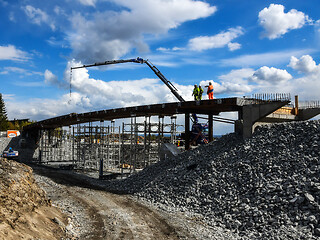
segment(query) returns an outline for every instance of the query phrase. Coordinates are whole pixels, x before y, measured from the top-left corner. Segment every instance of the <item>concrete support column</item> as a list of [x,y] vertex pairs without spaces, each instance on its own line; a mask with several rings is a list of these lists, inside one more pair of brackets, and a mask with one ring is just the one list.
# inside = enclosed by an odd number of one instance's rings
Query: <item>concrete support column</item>
[[276,110],[287,104],[287,102],[275,102],[273,103],[259,104],[255,104],[247,105],[242,107],[242,119],[238,120],[236,123],[236,128],[241,128],[243,129],[238,129],[238,132],[242,132],[242,135],[244,139],[249,138],[252,136],[253,132],[253,125],[261,119],[272,113]]
[[189,150],[190,146],[190,113],[186,113],[185,116],[185,150]]
[[298,96],[297,94],[295,97],[295,113],[293,114],[298,115],[298,111],[299,105],[298,107],[299,103]]
[[212,142],[213,140],[213,114],[209,114],[208,117],[209,123],[208,127],[209,127],[208,131],[209,129],[208,134],[209,142]]

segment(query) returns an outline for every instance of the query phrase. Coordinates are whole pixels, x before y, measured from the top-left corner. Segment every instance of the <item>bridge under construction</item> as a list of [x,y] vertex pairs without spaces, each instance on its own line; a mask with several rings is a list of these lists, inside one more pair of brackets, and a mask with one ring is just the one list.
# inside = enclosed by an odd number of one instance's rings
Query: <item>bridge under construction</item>
[[[251,97],[235,98],[223,98],[210,100],[175,102],[111,109],[77,114],[73,113],[40,121],[25,127],[24,131],[27,136],[36,139],[39,146],[37,161],[42,164],[71,166],[80,169],[89,169],[99,171],[99,176],[103,177],[105,172],[116,174],[130,173],[143,168],[158,161],[161,156],[165,157],[173,153],[165,148],[167,142],[173,144],[182,150],[188,150],[193,143],[191,137],[192,114],[202,114],[208,121],[208,142],[213,141],[213,122],[216,121],[234,124],[235,132],[246,138],[251,137],[256,125],[261,123],[304,120],[310,119],[320,113],[320,106],[316,105],[299,109],[297,97],[295,106],[288,106],[290,99],[290,94],[257,94]],[[219,114],[224,112],[238,112],[238,119],[234,120],[219,117]],[[177,124],[177,115],[184,115],[184,125]],[[122,124],[115,124],[115,120],[124,120]],[[151,121],[151,117],[157,117],[158,121]]]

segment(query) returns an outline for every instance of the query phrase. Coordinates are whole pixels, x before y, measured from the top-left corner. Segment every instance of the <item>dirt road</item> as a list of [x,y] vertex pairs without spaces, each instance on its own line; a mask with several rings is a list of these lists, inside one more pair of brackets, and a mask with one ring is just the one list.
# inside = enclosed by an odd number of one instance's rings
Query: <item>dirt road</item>
[[189,223],[186,227],[188,221],[184,220],[179,217],[164,213],[138,202],[133,198],[129,196],[110,193],[100,190],[81,182],[70,175],[49,170],[34,169],[35,178],[39,185],[47,192],[48,196],[52,200],[54,205],[58,207],[69,216],[69,224],[66,230],[77,239],[174,239],[200,239],[192,233],[193,229],[199,228]]

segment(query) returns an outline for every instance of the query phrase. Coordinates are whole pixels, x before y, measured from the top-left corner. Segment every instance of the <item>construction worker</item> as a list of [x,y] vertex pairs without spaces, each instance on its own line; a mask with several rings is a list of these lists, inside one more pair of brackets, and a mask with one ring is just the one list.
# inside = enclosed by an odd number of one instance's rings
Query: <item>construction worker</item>
[[194,99],[195,101],[198,100],[199,93],[199,89],[195,83],[192,95],[193,97],[194,95]]
[[202,100],[203,89],[202,88],[200,84],[199,87],[199,91],[198,100]]
[[211,82],[210,81],[208,87],[207,92],[209,99],[213,99],[213,86]]

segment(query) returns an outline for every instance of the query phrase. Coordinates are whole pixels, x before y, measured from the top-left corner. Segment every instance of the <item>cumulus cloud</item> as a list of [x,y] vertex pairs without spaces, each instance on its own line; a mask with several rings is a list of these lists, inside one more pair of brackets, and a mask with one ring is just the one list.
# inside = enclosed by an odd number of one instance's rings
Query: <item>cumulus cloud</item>
[[[104,107],[122,107],[156,103],[171,101],[177,101],[168,88],[158,79],[154,79],[146,78],[137,80],[119,81],[110,81],[106,82],[102,80],[90,78],[87,68],[77,69],[72,71],[72,90],[88,97],[92,101],[99,106]],[[182,96],[188,99],[192,99],[191,94],[189,95],[192,91],[192,86],[184,86],[173,83],[181,92]],[[69,77],[69,67],[65,72],[65,80],[68,81]],[[70,62],[70,66],[75,64],[74,62]],[[82,65],[78,63],[75,65]]]
[[265,93],[291,93],[291,96],[298,95],[300,100],[319,100],[320,82],[320,65],[315,62],[310,55],[306,55],[299,58],[292,57],[290,62],[288,66],[302,74],[302,76],[297,78],[294,77],[285,70],[265,66],[258,69],[248,78],[249,84],[252,88],[254,92]]
[[292,56],[290,62],[288,66],[302,73],[310,74],[312,73],[316,73],[316,74],[320,73],[320,65],[316,65],[316,63],[310,55],[303,55],[300,59],[296,58],[297,57]]
[[53,74],[50,70],[46,69],[44,73],[44,80],[45,84],[58,86],[59,87],[66,87],[66,84],[64,84],[59,81],[57,76]]
[[[72,77],[72,95],[66,94],[58,99],[33,99],[23,103],[17,102],[13,99],[7,104],[10,111],[7,115],[22,118],[30,118],[34,120],[39,120],[65,114],[72,112],[85,112],[106,109],[134,106],[146,104],[153,104],[167,102],[175,102],[179,101],[175,97],[162,81],[157,78],[132,79],[127,81],[110,81],[106,82],[102,80],[91,78],[86,68],[73,70]],[[82,63],[69,62],[64,75],[63,84],[50,70],[46,70],[44,74],[45,82],[51,85],[68,87],[70,79],[70,66],[80,66]],[[192,94],[193,85],[180,85],[173,82],[173,85],[177,88],[180,95],[187,101],[193,99]]]
[[44,23],[48,25],[49,25],[52,30],[55,30],[56,28],[53,22],[49,17],[49,15],[45,12],[38,8],[34,8],[34,7],[30,5],[27,5],[23,7],[22,8],[27,16],[28,16],[31,22],[35,24],[40,25]]
[[77,13],[73,15],[70,19],[73,25],[73,31],[68,33],[68,40],[73,50],[73,57],[84,62],[89,62],[102,61],[108,59],[116,59],[128,53],[134,48],[141,52],[146,52],[150,49],[143,39],[145,34],[157,35],[167,33],[168,30],[175,28],[184,22],[210,16],[216,11],[216,7],[211,6],[207,3],[201,1],[187,0],[178,0],[172,1],[156,0],[152,1],[146,0],[137,0],[133,1],[121,0],[111,0],[116,4],[124,7],[124,10],[117,12],[110,11],[95,13],[95,15],[87,17]]
[[270,4],[270,6],[265,8],[259,12],[259,24],[263,27],[265,31],[262,36],[271,39],[275,39],[280,37],[285,34],[290,30],[302,28],[305,24],[311,21],[307,15],[302,12],[292,9],[287,13],[284,12],[284,6],[277,4]]
[[6,101],[7,111],[9,118],[29,118],[32,120],[41,120],[66,114],[73,112],[85,112],[89,110],[92,106],[89,99],[77,93],[73,93],[71,97],[71,102],[69,94],[65,94],[58,99],[40,99],[34,98],[27,101],[19,102],[14,99],[10,99]]
[[292,83],[292,88],[295,93],[299,94],[301,99],[314,100],[319,100],[320,84],[320,64],[317,64],[310,55],[304,55],[299,59],[292,57],[290,62],[288,66],[301,73],[303,76],[294,80]]
[[6,60],[21,61],[25,61],[29,59],[28,53],[18,49],[14,46],[13,45],[9,45],[7,46],[0,46],[0,60]]
[[[223,94],[232,95],[241,95],[252,92],[254,87],[248,83],[248,78],[251,77],[254,72],[254,70],[249,68],[245,68],[243,69],[239,69],[233,70],[226,74],[222,75],[218,77],[220,81],[219,82],[212,80],[201,81],[200,84],[202,86],[206,86],[211,82],[214,88],[214,95],[218,95],[218,96]],[[207,96],[205,96],[204,99],[207,99]]]
[[[165,85],[157,78],[148,78],[135,80],[121,81],[112,81],[106,82],[102,80],[96,79],[90,77],[87,69],[78,69],[73,71],[72,86],[72,95],[66,94],[59,99],[54,100],[46,99],[35,99],[22,103],[14,102],[14,98],[9,100],[10,108],[9,116],[20,117],[30,117],[37,120],[60,115],[67,114],[71,112],[84,112],[97,110],[166,102],[178,101]],[[295,59],[287,66],[289,66],[305,75],[299,78],[294,78],[285,70],[265,66],[258,69],[256,71],[250,68],[236,69],[218,77],[218,81],[214,80],[201,81],[200,84],[204,87],[211,81],[214,87],[214,93],[216,97],[246,95],[256,92],[262,93],[266,92],[273,93],[290,93],[294,95],[298,94],[301,99],[317,100],[319,95],[320,87],[320,72],[318,71],[319,65],[315,63],[311,56],[307,57],[304,56],[299,59]],[[180,85],[173,82],[182,96],[186,100],[192,100],[192,85]],[[70,76],[69,67],[82,64],[78,62],[70,62],[66,69],[64,78],[65,84],[69,84]],[[58,78],[48,70],[45,73],[45,78],[48,82],[57,84]],[[207,99],[206,93],[202,99]],[[23,109],[32,109],[27,111]]]
[[217,48],[221,48],[227,46],[228,46],[231,51],[233,51],[240,48],[242,46],[238,43],[232,43],[232,40],[239,37],[239,36],[243,35],[244,32],[241,26],[236,28],[231,28],[226,31],[213,36],[202,36],[191,39],[189,41],[188,45],[191,50],[197,51],[201,51],[209,49]]
[[222,75],[219,76],[219,79],[224,82],[237,83],[242,84],[246,84],[248,83],[247,79],[254,74],[254,70],[250,68],[243,68],[241,69],[231,70],[229,73]]
[[286,70],[279,69],[272,67],[263,66],[256,71],[255,72],[251,78],[252,81],[260,83],[263,82],[269,84],[277,84],[283,82],[285,82],[293,78],[292,77]]

